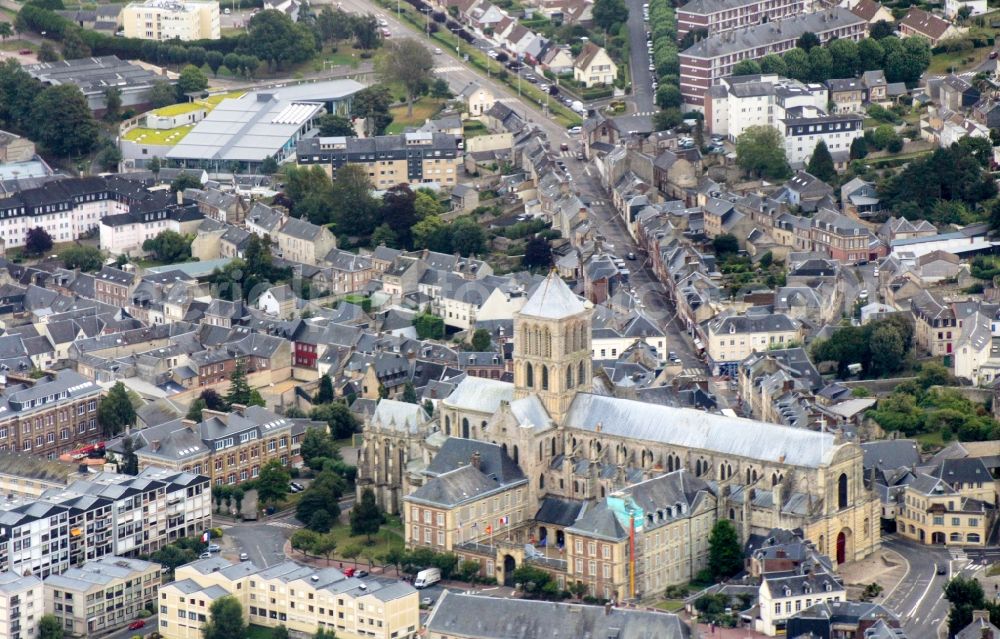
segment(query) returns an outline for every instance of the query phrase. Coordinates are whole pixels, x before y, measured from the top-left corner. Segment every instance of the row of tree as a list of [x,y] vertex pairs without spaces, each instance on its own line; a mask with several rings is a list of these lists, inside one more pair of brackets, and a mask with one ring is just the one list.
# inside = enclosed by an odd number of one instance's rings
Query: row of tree
[[860,326],[843,326],[835,330],[829,339],[815,341],[811,348],[812,359],[817,362],[837,362],[838,374],[841,378],[845,378],[850,374],[847,366],[857,363],[862,365],[863,374],[867,377],[884,377],[902,370],[906,363],[906,357],[913,345],[914,329],[912,322],[901,315],[892,315],[884,319],[872,321]]
[[85,97],[77,86],[70,84],[47,86],[36,80],[20,67],[16,60],[7,60],[0,64],[0,125],[4,129],[23,134],[41,145],[45,151],[59,157],[76,157],[91,151],[97,146],[99,129]]
[[744,60],[734,66],[733,75],[746,75],[764,73],[774,73],[806,82],[823,82],[832,78],[854,78],[866,71],[884,70],[887,81],[915,83],[930,64],[932,54],[928,41],[922,38],[910,38],[902,39],[892,36],[879,39],[867,38],[857,42],[847,39],[835,39],[821,47],[815,34],[805,33],[797,43],[797,47],[782,54],[770,54],[758,60]]

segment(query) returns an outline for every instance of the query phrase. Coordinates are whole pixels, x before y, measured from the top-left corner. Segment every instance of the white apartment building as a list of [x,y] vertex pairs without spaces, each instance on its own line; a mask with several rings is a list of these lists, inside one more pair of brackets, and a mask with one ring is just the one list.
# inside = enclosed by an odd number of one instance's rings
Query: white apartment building
[[44,611],[43,581],[35,575],[22,576],[13,572],[2,572],[0,576],[0,639],[32,639],[37,636],[38,622]]
[[818,603],[846,601],[846,590],[836,577],[823,569],[813,574],[778,577],[765,577],[759,589],[759,605],[760,617],[756,621],[756,631],[773,636],[784,630],[788,618]]
[[864,118],[860,115],[852,113],[827,114],[824,110],[810,106],[787,108],[777,128],[784,138],[786,155],[788,161],[793,168],[801,168],[807,164],[820,141],[824,142],[836,161],[838,156],[846,158],[854,140],[864,135]]
[[52,614],[60,621],[65,634],[71,636],[85,636],[95,633],[104,633],[124,626],[135,619],[140,611],[157,601],[161,577],[161,566],[157,563],[131,558],[109,556],[96,561],[88,562],[77,568],[72,568],[60,575],[52,575],[44,581],[44,606],[46,614]]
[[100,222],[100,248],[114,255],[143,253],[142,246],[145,240],[154,238],[162,232],[168,230],[184,235],[195,232],[204,217],[195,205],[169,205],[161,209],[141,212],[136,211],[104,216]]
[[771,126],[777,128],[788,110],[803,107],[825,109],[828,99],[828,88],[821,84],[806,84],[774,74],[727,77],[711,88],[705,99],[705,121],[711,133],[725,136],[734,141],[751,126]]
[[128,4],[122,11],[123,24],[126,37],[150,40],[165,41],[176,39],[184,41],[207,39],[220,39],[221,33],[219,3],[215,0],[147,0]]

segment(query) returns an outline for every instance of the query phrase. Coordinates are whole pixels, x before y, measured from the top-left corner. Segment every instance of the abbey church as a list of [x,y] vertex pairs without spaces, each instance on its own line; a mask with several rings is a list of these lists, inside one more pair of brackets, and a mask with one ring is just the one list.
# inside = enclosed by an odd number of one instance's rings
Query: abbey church
[[601,395],[592,388],[591,309],[554,273],[538,286],[514,318],[514,383],[466,376],[430,417],[422,406],[382,399],[364,429],[364,443],[359,456],[358,491],[371,488],[385,509],[402,515],[408,547],[425,547],[479,562],[482,575],[509,584],[513,570],[525,563],[551,572],[562,589],[581,583],[592,596],[623,602],[659,596],[666,586],[688,582],[706,564],[709,532],[719,518],[731,519],[745,542],[751,534],[765,535],[774,528],[796,529],[837,564],[865,557],[880,546],[879,498],[864,487],[861,448],[827,433]]

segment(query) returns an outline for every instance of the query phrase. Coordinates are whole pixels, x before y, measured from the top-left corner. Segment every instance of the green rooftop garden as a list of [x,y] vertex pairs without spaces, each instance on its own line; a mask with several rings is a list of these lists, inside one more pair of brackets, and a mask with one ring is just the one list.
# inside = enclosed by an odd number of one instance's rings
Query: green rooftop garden
[[[188,123],[172,129],[155,129],[143,127],[136,127],[127,132],[123,137],[126,141],[156,145],[174,145],[180,142],[193,127],[194,123]],[[244,90],[213,95],[199,101],[179,103],[155,109],[150,112],[165,117],[172,117],[195,111],[202,108],[206,108],[209,112],[225,99],[239,97],[245,94]]]

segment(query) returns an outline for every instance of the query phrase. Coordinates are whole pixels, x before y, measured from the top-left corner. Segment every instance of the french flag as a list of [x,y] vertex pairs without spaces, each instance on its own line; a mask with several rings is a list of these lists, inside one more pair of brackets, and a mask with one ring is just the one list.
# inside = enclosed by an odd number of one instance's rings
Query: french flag
[[204,543],[209,543],[210,539],[210,533],[209,531],[205,531],[202,535],[200,540]]

